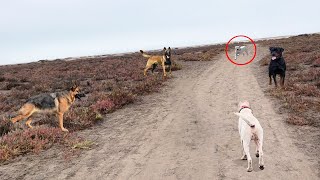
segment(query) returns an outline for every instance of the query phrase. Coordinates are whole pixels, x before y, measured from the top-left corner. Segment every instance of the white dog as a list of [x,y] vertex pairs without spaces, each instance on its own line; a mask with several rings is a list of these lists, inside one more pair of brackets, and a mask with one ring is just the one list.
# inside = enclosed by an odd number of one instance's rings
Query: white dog
[[243,147],[243,155],[241,158],[242,160],[246,160],[246,158],[248,162],[248,166],[247,171],[250,172],[253,170],[252,165],[252,159],[250,155],[249,148],[249,147],[251,140],[255,140],[254,141],[256,145],[256,157],[259,157],[259,167],[262,171],[264,169],[263,152],[262,148],[263,142],[263,130],[258,120],[253,116],[252,111],[250,108],[248,100],[244,102],[240,102],[239,105],[239,112],[235,113],[239,118],[239,125],[238,125],[241,142],[241,143]]
[[245,52],[248,56],[248,51],[246,46],[235,46],[235,61],[240,54],[246,55],[245,54]]

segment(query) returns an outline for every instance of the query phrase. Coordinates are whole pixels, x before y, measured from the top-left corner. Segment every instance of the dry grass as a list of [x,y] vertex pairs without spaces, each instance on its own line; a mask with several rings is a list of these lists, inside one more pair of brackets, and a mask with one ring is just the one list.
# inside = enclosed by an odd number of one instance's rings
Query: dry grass
[[218,45],[214,45],[198,47],[193,47],[182,49],[174,49],[174,58],[177,59],[185,61],[210,61],[214,59],[217,55],[218,54],[224,51],[225,45],[226,44],[222,44]]
[[[268,92],[273,96],[281,100],[284,108],[290,112],[287,121],[288,123],[298,125],[310,125],[318,127],[320,126],[320,57],[320,34],[305,35],[307,34],[276,40],[272,40],[258,41],[259,44],[266,46],[279,46],[285,48],[284,55],[287,65],[286,83],[284,89],[274,90],[272,89]],[[267,66],[269,62],[269,55],[261,61],[261,66]]]
[[[25,64],[5,66],[0,66],[0,157],[0,161],[4,161],[30,152],[37,153],[52,146],[54,144],[62,144],[75,149],[84,149],[89,148],[93,145],[88,141],[81,141],[73,136],[73,132],[88,128],[103,120],[104,114],[113,112],[122,107],[135,101],[138,97],[158,90],[166,79],[162,77],[161,67],[159,67],[154,74],[149,73],[147,77],[143,76],[143,70],[147,60],[142,57],[140,53],[136,53],[128,55],[108,57],[104,56],[100,57],[69,61],[63,60],[48,61],[44,60],[38,62]],[[26,129],[23,122],[14,125],[9,120],[9,116],[14,116],[21,105],[30,97],[41,93],[61,91],[68,89],[71,81],[78,81],[83,92],[87,94],[87,97],[75,103],[65,115],[64,120],[64,125],[72,133],[64,134],[58,128],[58,123],[55,116],[49,115],[42,115],[34,117],[34,125],[37,129]],[[175,50],[173,54],[173,62],[172,71],[180,70],[183,67],[177,62],[184,59],[190,53],[193,60],[210,60],[219,53],[223,49],[222,46],[211,46],[199,48],[192,48]],[[159,54],[162,52],[154,52],[150,54]],[[197,53],[200,49],[204,53]]]
[[[57,61],[43,61],[35,63],[7,66],[0,66],[0,87],[2,91],[6,91],[6,94],[0,96],[0,133],[1,139],[0,153],[0,160],[5,160],[29,152],[37,152],[42,149],[46,149],[56,143],[56,138],[61,138],[66,140],[67,136],[61,134],[61,130],[53,128],[58,127],[58,123],[54,115],[40,115],[35,117],[34,126],[39,128],[33,130],[25,129],[24,123],[17,123],[21,128],[15,128],[9,120],[9,116],[14,116],[19,107],[30,97],[42,93],[66,90],[74,80],[79,81],[83,92],[87,94],[87,98],[85,98],[81,101],[77,101],[65,115],[64,120],[64,125],[72,132],[88,128],[92,126],[103,119],[103,114],[112,112],[130,103],[133,103],[137,96],[146,94],[157,90],[165,79],[162,78],[160,73],[143,77],[143,71],[146,61],[140,54],[133,54],[116,57],[103,57],[99,58],[69,61],[55,60]],[[18,149],[23,147],[23,150]],[[17,141],[16,143],[10,141]]]
[[40,153],[42,150],[50,148],[54,144],[58,143],[64,146],[72,147],[74,143],[78,144],[82,141],[73,134],[63,133],[60,129],[56,128],[38,128],[34,129],[30,129],[22,131],[22,130],[12,132],[1,137],[0,142],[0,163],[13,158],[16,156],[23,155],[31,152],[36,153]]
[[92,141],[85,140],[87,141],[84,141],[77,143],[72,146],[73,149],[92,149],[90,148],[96,144]]

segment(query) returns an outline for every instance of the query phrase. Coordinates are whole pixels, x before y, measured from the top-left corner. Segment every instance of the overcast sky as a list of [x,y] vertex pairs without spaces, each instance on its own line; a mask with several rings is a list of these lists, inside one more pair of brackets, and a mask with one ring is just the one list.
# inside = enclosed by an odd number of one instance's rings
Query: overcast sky
[[94,55],[135,51],[142,49],[159,49],[165,46],[175,47],[208,44],[228,41],[232,36],[243,34],[254,38],[258,38],[306,33],[320,32],[320,9],[320,0],[305,0],[301,1],[287,0],[222,0],[218,1],[210,0],[160,0],[156,1],[150,0],[0,0],[0,64],[9,64],[36,61],[42,59],[51,59],[78,56]]

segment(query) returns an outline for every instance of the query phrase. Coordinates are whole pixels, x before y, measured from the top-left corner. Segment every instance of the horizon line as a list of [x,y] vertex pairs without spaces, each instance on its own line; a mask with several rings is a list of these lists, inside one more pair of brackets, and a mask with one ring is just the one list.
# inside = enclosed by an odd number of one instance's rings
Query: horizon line
[[[6,66],[19,65],[33,63],[41,61],[52,61],[59,60],[68,61],[75,60],[88,59],[101,57],[105,57],[120,56],[132,54],[140,51],[138,50],[136,51],[128,51],[117,53],[98,54],[94,55],[79,56],[67,57],[51,59],[41,59],[33,61],[21,63],[7,64],[1,65],[0,63],[0,67],[2,66]],[[316,32],[314,33],[302,33],[290,35],[275,36],[271,37],[258,38],[254,40],[255,42],[265,40],[272,40],[288,38],[295,36],[306,34],[310,35],[315,34],[320,34],[320,32]],[[226,42],[215,42],[217,43],[203,44],[197,44],[189,46],[184,46],[174,47],[174,49],[185,49],[189,48],[202,47],[216,45],[220,45],[228,43]],[[162,49],[160,49],[148,49],[145,51],[158,51]],[[239,42],[246,42],[249,40],[243,40],[241,41],[236,41]]]

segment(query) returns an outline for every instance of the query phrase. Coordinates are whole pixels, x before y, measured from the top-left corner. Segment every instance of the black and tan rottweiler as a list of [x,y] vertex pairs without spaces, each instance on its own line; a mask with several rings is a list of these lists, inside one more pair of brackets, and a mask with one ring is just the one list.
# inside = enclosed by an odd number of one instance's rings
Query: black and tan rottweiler
[[162,66],[163,70],[163,76],[166,76],[166,72],[165,67],[168,66],[170,74],[171,74],[171,64],[172,66],[171,57],[171,50],[170,46],[167,50],[164,46],[163,53],[163,55],[161,56],[154,56],[146,54],[143,50],[140,50],[141,54],[142,52],[143,57],[149,58],[147,62],[146,66],[144,70],[144,75],[148,75],[147,74],[148,69],[152,68],[152,72],[154,71],[158,64],[160,64]]
[[63,116],[65,112],[67,112],[70,107],[75,101],[76,98],[81,100],[81,97],[85,97],[85,94],[80,93],[80,89],[78,85],[73,85],[68,91],[52,93],[42,94],[29,98],[26,103],[22,106],[18,112],[19,115],[14,118],[11,119],[12,123],[15,123],[24,119],[27,119],[26,124],[29,128],[32,128],[31,124],[32,120],[31,116],[35,113],[39,112],[40,113],[54,113],[58,116],[59,124],[60,127],[62,131],[67,132],[69,131],[63,126]]
[[286,63],[283,57],[282,58],[282,53],[284,50],[283,48],[279,47],[271,47],[269,48],[271,55],[271,60],[269,66],[269,83],[271,86],[272,82],[272,77],[277,88],[277,84],[276,75],[279,74],[280,76],[280,85],[283,86],[284,86],[285,77],[286,69]]

